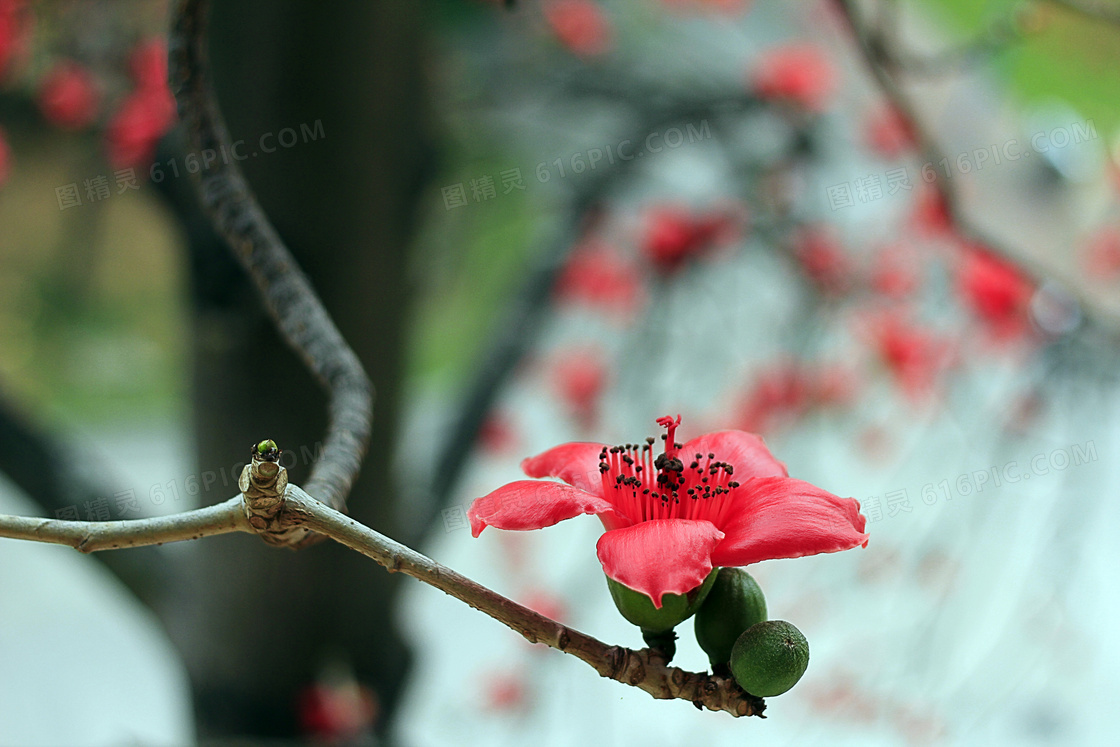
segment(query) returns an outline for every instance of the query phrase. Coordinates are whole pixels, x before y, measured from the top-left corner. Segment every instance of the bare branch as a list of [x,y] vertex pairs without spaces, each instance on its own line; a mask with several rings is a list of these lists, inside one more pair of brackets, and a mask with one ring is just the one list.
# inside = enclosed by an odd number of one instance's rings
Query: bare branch
[[[835,0],[852,32],[869,69],[882,92],[910,124],[924,159],[929,163],[937,163],[946,157],[929,125],[921,115],[912,99],[898,82],[897,77],[902,70],[897,53],[886,39],[871,27],[861,15],[858,0]],[[953,180],[938,178],[931,183],[937,190],[955,227],[962,238],[973,241],[1008,259],[1037,281],[1053,277],[1062,280],[1068,291],[1086,311],[1086,316],[1096,322],[1100,328],[1114,337],[1120,335],[1120,319],[1084,292],[1072,278],[1066,277],[1055,268],[1028,257],[1021,251],[981,228],[967,216]]]
[[392,572],[402,572],[439,589],[497,620],[533,643],[540,643],[581,659],[603,676],[641,689],[658,699],[683,699],[713,711],[724,711],[736,716],[762,715],[765,705],[762,699],[747,694],[730,678],[691,672],[668,666],[660,656],[648,649],[636,650],[612,646],[532,611],[413,550],[384,536],[319,502],[297,486],[288,485],[283,514],[287,521],[331,538],[371,558]]
[[133,520],[102,522],[92,522],[57,520],[34,517],[0,515],[0,537],[67,545],[85,553],[105,550],[155,545],[235,532],[253,532],[243,509],[243,498],[239,496],[216,505],[172,515]]
[[311,286],[257,202],[235,159],[227,158],[233,147],[208,81],[208,57],[206,49],[206,0],[183,0],[179,3],[170,41],[171,82],[186,129],[195,151],[212,157],[201,159],[210,165],[199,172],[199,192],[203,206],[219,234],[225,238],[257,286],[282,335],[299,354],[329,394],[329,420],[322,458],[314,466],[306,486],[330,505],[342,510],[361,463],[371,431],[373,388],[359,360],[343,338]]
[[308,495],[302,488],[287,483],[284,468],[265,457],[246,467],[241,479],[242,495],[220,504],[175,515],[117,522],[86,522],[0,515],[0,537],[68,545],[84,553],[166,543],[234,532],[256,533],[272,544],[285,533],[303,535],[309,532],[330,538],[374,560],[392,572],[399,571],[435,587],[494,618],[533,643],[540,643],[583,660],[602,676],[639,688],[658,699],[686,699],[698,707],[739,716],[763,715],[765,701],[743,691],[733,679],[713,674],[695,673],[668,666],[661,652],[611,646],[526,608],[410,548],[380,534]]

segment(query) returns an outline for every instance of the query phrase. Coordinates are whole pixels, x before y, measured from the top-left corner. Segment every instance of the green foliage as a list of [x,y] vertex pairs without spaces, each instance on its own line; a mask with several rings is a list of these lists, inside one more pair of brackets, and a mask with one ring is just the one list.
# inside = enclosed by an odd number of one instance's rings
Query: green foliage
[[[995,67],[1024,107],[1030,107],[1058,99],[1067,102],[1082,116],[1093,121],[1102,136],[1109,137],[1120,125],[1120,27],[1090,20],[1044,2],[1032,5],[1007,0],[979,3],[968,0],[926,0],[915,11],[929,13],[943,20],[960,33],[959,41],[975,38],[986,30],[993,21],[1009,18],[1018,8],[1023,8],[1028,32],[1020,42],[1012,44],[995,58]],[[1119,0],[1103,0],[1102,4],[1120,8]]]

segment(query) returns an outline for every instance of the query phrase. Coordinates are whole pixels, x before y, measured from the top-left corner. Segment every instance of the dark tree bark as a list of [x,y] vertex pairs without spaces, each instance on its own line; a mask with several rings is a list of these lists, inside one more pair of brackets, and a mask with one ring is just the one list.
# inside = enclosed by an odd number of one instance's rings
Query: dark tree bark
[[[366,368],[375,386],[375,426],[369,454],[348,502],[352,516],[386,534],[400,538],[389,454],[396,437],[410,295],[405,269],[418,199],[427,171],[421,49],[422,5],[403,0],[373,3],[319,3],[308,0],[224,0],[215,4],[211,20],[211,52],[218,97],[234,141],[243,140],[244,170],[263,207]],[[323,544],[293,554],[244,537],[216,537],[184,556],[178,585],[161,606],[161,613],[184,654],[191,675],[202,736],[291,736],[295,730],[296,695],[329,660],[341,660],[378,694],[384,723],[395,702],[409,659],[393,621],[398,578],[340,546]],[[203,501],[212,503],[234,494],[235,464],[247,460],[250,444],[269,436],[287,450],[292,482],[302,484],[325,424],[325,394],[274,331],[244,273],[210,232],[193,220],[188,222],[191,244],[195,413],[201,474],[218,473]],[[299,138],[290,148],[280,147],[283,128],[291,128]],[[316,140],[302,136],[322,125]]]

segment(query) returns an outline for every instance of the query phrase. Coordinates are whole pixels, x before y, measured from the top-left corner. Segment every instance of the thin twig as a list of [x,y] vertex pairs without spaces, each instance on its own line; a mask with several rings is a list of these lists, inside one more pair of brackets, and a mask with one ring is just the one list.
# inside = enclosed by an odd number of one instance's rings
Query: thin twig
[[649,649],[635,650],[609,645],[524,607],[410,548],[394,541],[317,501],[297,486],[288,485],[283,515],[295,525],[307,527],[375,560],[391,572],[402,572],[439,589],[497,620],[533,643],[540,643],[583,660],[602,676],[642,689],[657,699],[683,699],[713,711],[724,711],[736,716],[762,715],[765,705],[762,699],[747,694],[730,678],[691,672],[669,666]]
[[[308,495],[302,488],[287,483],[284,500],[276,508],[267,530],[308,531],[330,538],[378,562],[391,572],[402,572],[439,589],[504,624],[532,643],[540,643],[583,660],[602,676],[641,689],[657,699],[684,699],[699,708],[727,712],[735,716],[762,716],[766,702],[743,691],[733,679],[712,674],[690,672],[667,665],[662,655],[648,649],[634,650],[605,643],[526,608],[410,548],[384,536]],[[85,553],[195,539],[212,535],[240,532],[264,534],[265,528],[252,525],[251,491],[214,506],[173,515],[136,520],[108,522],[80,522],[0,515],[0,537],[67,545]]]
[[254,532],[244,512],[242,498],[239,496],[209,507],[171,515],[124,521],[94,522],[59,520],[31,517],[0,515],[0,537],[67,545],[85,553],[107,550],[155,545],[235,532]]
[[361,463],[371,432],[373,388],[355,353],[346,343],[311,286],[257,202],[232,154],[232,144],[209,83],[206,44],[206,0],[181,0],[170,39],[171,81],[186,130],[195,150],[209,166],[198,173],[201,202],[219,234],[224,237],[257,286],[282,335],[301,357],[329,394],[329,420],[321,459],[314,466],[306,487],[332,507],[342,510]]
[[[861,15],[858,0],[834,0],[851,30],[867,65],[882,92],[909,123],[923,157],[927,163],[937,163],[946,157],[928,123],[921,115],[912,99],[898,82],[897,77],[901,70],[897,54],[888,41],[871,28]],[[1066,289],[1086,311],[1086,316],[1112,337],[1120,336],[1120,318],[1096,302],[1078,286],[1076,282],[1048,264],[1037,261],[978,226],[966,213],[953,180],[938,178],[931,182],[942,200],[952,222],[960,236],[1008,259],[1037,282],[1050,278],[1062,280]]]

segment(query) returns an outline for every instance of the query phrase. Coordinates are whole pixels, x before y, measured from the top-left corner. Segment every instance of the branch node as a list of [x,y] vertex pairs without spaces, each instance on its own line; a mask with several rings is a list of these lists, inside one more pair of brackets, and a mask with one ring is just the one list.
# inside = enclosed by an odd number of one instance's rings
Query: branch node
[[[251,448],[252,457],[250,463],[244,467],[238,483],[243,499],[243,511],[250,526],[267,544],[295,548],[308,539],[311,531],[294,521],[284,511],[286,494],[289,486],[287,471],[278,461],[280,452],[273,443],[273,449],[263,451],[257,444]],[[273,442],[261,441],[262,445]]]

